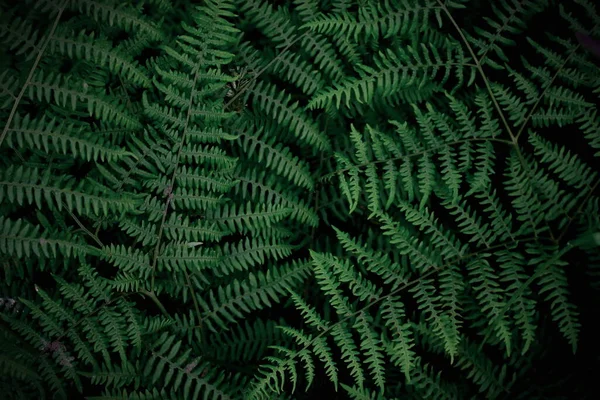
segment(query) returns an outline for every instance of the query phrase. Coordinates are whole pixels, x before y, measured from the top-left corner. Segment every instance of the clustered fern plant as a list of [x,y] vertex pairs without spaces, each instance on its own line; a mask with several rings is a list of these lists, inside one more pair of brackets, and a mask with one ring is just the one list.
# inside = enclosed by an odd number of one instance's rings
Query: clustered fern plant
[[597,61],[576,39],[600,37],[600,13],[592,0],[555,1],[551,0],[250,0],[5,0],[0,6],[0,372],[0,392],[5,399],[378,399],[594,399],[594,385],[585,386],[599,362],[597,315],[600,268],[599,112],[600,76]]

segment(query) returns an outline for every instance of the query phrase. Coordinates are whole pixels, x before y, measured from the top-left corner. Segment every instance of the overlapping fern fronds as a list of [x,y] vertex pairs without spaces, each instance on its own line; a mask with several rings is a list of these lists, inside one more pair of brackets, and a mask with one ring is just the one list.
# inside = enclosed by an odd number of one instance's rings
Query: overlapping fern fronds
[[[166,1],[27,0],[18,4],[0,4],[0,272],[0,390],[7,398],[174,399],[302,399],[316,396],[357,399],[560,398],[560,390],[585,398],[580,358],[594,351],[587,338],[596,334],[588,316],[597,304],[580,300],[599,288],[600,201],[598,187],[598,66],[576,40],[575,32],[600,36],[600,14],[591,1],[507,0],[492,3],[473,0],[251,0]],[[571,363],[551,364],[553,355],[574,352]],[[545,33],[532,29],[541,21],[551,21]]]

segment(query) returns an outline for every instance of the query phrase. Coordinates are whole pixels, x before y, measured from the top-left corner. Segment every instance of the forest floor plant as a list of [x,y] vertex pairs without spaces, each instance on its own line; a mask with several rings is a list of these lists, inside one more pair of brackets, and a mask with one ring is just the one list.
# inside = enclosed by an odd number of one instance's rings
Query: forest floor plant
[[600,38],[600,13],[592,0],[200,0],[0,0],[0,393],[3,399],[310,399],[598,399],[597,372],[600,348],[597,314],[600,284],[599,69],[594,38]]

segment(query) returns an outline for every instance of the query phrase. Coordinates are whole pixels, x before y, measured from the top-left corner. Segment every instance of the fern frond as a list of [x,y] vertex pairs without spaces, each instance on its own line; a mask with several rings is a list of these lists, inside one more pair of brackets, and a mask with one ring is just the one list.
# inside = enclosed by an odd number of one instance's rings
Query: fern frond
[[296,137],[319,150],[327,150],[330,146],[329,141],[318,128],[315,123],[311,121],[299,106],[298,102],[291,103],[292,99],[285,91],[279,89],[274,85],[261,82],[249,90],[253,96],[252,98],[254,106],[275,120],[280,124],[287,126]]
[[[549,0],[528,0],[516,2],[506,0],[502,0],[492,6],[494,18],[483,18],[488,25],[484,28],[480,27],[475,27],[476,36],[469,35],[468,39],[474,46],[477,50],[477,54],[482,65],[488,65],[494,68],[501,69],[504,62],[508,62],[508,58],[503,50],[503,46],[514,46],[518,43],[510,37],[522,33],[528,22],[537,14],[542,13],[549,5]],[[495,56],[498,58],[491,58]]]
[[139,198],[124,198],[124,196],[116,196],[91,182],[81,182],[75,187],[75,180],[67,176],[59,177],[50,185],[50,175],[46,173],[41,173],[38,169],[21,167],[17,168],[9,167],[8,169],[0,172],[0,201],[6,201],[20,205],[28,204],[42,208],[46,202],[55,205],[59,211],[65,208],[71,211],[92,216],[108,215],[109,211],[113,213],[120,213],[132,210],[139,204]]
[[552,318],[558,325],[561,332],[568,341],[572,348],[574,354],[577,350],[578,339],[581,326],[579,319],[579,313],[576,308],[568,299],[567,281],[563,268],[568,264],[560,258],[571,248],[567,247],[560,249],[550,247],[540,248],[529,246],[528,253],[534,257],[529,260],[529,264],[536,264],[537,273],[539,277],[540,293],[546,293],[545,300],[551,303]]
[[211,395],[213,399],[223,399],[232,398],[235,385],[235,378],[229,381],[228,385],[224,384],[226,376],[218,374],[207,362],[192,357],[192,349],[182,350],[182,341],[176,341],[175,337],[165,333],[153,344],[150,356],[142,373],[154,384],[158,384],[163,389],[169,388],[169,391],[178,393],[182,396],[187,398],[201,396],[207,397]]
[[387,38],[395,36],[405,36],[419,30],[424,30],[428,23],[432,13],[439,21],[441,12],[440,8],[435,1],[428,0],[411,3],[404,1],[393,1],[387,0],[377,4],[370,12],[359,12],[357,16],[347,12],[338,12],[331,15],[321,14],[306,23],[302,27],[318,33],[334,36],[344,36],[352,37],[356,42],[361,38],[369,39]]
[[411,324],[407,320],[403,303],[398,297],[387,297],[383,302],[380,312],[390,332],[391,338],[384,342],[386,346],[386,353],[390,356],[390,360],[394,365],[399,366],[409,384],[411,381],[411,372],[414,366],[415,360],[414,342],[410,328]]
[[64,107],[70,105],[71,110],[76,110],[77,105],[83,102],[89,114],[99,119],[112,122],[126,129],[140,129],[142,126],[138,119],[129,113],[116,99],[90,87],[86,82],[76,78],[56,73],[44,73],[41,69],[32,76],[27,89],[26,94],[29,99],[33,101],[40,101],[44,100],[49,103],[53,102],[58,105]]
[[29,223],[21,219],[15,220],[0,217],[0,252],[5,255],[22,259],[34,256],[41,257],[49,257],[56,258],[59,253],[66,257],[80,257],[89,254],[95,254],[96,250],[89,246],[81,243],[70,235],[64,233],[60,234],[46,231],[41,231],[38,226]]
[[210,292],[206,300],[199,299],[200,306],[203,311],[203,320],[211,330],[217,331],[217,327],[228,330],[227,323],[235,323],[237,318],[243,318],[245,313],[266,308],[282,300],[281,296],[285,295],[307,277],[308,265],[300,263],[290,263],[270,270],[267,274],[260,272],[248,274],[246,279],[240,281],[236,279],[231,283],[214,291]]
[[435,48],[422,45],[414,49],[409,46],[407,51],[399,50],[394,51],[389,49],[385,52],[380,52],[375,59],[375,68],[361,65],[358,69],[359,78],[351,77],[340,83],[334,83],[333,87],[326,88],[315,95],[307,106],[311,109],[320,108],[326,108],[334,104],[339,110],[342,100],[344,100],[347,108],[352,100],[361,103],[371,102],[377,91],[383,98],[396,91],[413,85],[419,88],[427,81],[438,77],[438,72],[440,68],[445,71],[443,77],[439,78],[442,85],[448,80],[453,70],[458,80],[457,87],[463,84],[463,69],[469,64],[460,48],[446,49],[444,56]]
[[32,118],[29,114],[22,117],[17,114],[7,134],[5,141],[7,146],[16,149],[31,149],[42,150],[47,153],[55,152],[64,155],[68,155],[88,161],[114,162],[127,157],[135,157],[133,153],[112,145],[107,140],[97,133],[81,128],[76,128],[73,123],[69,124],[67,120],[59,121],[55,118],[49,118],[45,116],[38,118]]

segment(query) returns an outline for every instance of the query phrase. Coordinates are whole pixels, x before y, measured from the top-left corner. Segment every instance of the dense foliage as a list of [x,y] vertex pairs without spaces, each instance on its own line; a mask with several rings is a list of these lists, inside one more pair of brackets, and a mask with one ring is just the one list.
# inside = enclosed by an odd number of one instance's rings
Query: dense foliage
[[597,399],[591,380],[599,361],[597,316],[600,269],[599,110],[600,78],[598,60],[576,39],[600,37],[600,14],[591,0],[285,0],[27,0],[0,4],[0,392],[5,399],[405,399]]

